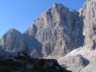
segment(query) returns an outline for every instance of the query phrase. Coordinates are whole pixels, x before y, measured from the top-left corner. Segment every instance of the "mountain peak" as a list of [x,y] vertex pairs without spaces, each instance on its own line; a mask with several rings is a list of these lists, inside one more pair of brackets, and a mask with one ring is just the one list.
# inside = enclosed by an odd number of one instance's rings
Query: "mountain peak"
[[15,28],[11,28],[8,30],[17,30]]
[[4,35],[4,36],[9,35],[18,35],[19,34],[20,36],[21,32],[20,33],[17,29],[13,28],[10,28]]
[[18,30],[14,28],[11,28],[7,31],[10,32],[20,32]]
[[37,18],[36,23],[40,23],[40,20],[44,20],[44,24],[48,24],[48,23],[52,21],[50,20],[54,20],[54,22],[57,21],[55,22],[60,22],[60,20],[64,19],[62,17],[67,14],[71,12],[72,11],[68,10],[70,9],[65,6],[61,4],[54,3],[51,8],[42,13],[40,19],[38,19]]
[[22,34],[17,30],[13,28],[10,29],[2,36],[1,41],[2,49],[6,50],[4,51],[12,52],[16,53],[24,49],[24,45],[23,38]]
[[59,6],[64,6],[62,4],[54,3],[52,7],[55,8]]
[[53,8],[57,8],[62,7],[65,8],[63,7],[68,8],[62,4],[58,3],[54,3],[52,7]]

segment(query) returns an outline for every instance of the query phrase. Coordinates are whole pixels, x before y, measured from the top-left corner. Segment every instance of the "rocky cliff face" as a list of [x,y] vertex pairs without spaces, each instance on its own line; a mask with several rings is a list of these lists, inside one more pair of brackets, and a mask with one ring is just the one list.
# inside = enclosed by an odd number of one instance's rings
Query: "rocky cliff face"
[[[80,15],[82,18],[84,26],[83,27],[83,35],[85,36],[84,40],[84,44],[83,47],[81,47],[77,49],[74,50],[68,54],[64,57],[63,58],[59,58],[59,63],[64,64],[66,64],[70,70],[72,70],[74,72],[95,72],[96,70],[95,66],[96,68],[96,23],[95,25],[96,21],[96,0],[87,0],[83,7],[82,7],[80,11]],[[81,57],[81,59],[77,59],[78,56],[79,58],[78,54],[82,56],[82,57],[86,59],[87,60],[82,59]],[[83,62],[83,60],[85,61],[84,64],[83,64],[79,62]],[[87,65],[84,67],[82,66],[84,66],[87,61]],[[78,61],[73,61],[74,59]],[[72,62],[70,65],[69,63],[72,61]],[[72,57],[75,57],[73,60]],[[68,63],[69,58],[70,60]],[[75,64],[72,64],[73,63]],[[75,66],[76,65],[78,66]]]
[[23,35],[24,45],[25,43],[25,48],[27,48],[28,53],[32,56],[30,57],[39,58],[37,57],[42,57],[42,44],[33,36],[27,33],[24,33]]
[[96,47],[96,0],[87,0],[87,1],[84,5],[80,12],[82,17],[83,17],[84,26],[83,29],[84,29],[83,33],[85,37],[85,43],[84,47],[85,45],[88,50],[88,48],[91,49],[95,49]]
[[31,55],[31,57],[35,57],[35,58],[39,57],[48,58],[53,58],[58,59],[59,63],[63,66],[65,66],[66,65],[68,69],[73,71],[74,72],[92,72],[96,71],[96,33],[96,0],[87,0],[83,7],[80,10],[80,12],[75,11],[71,11],[66,7],[60,4],[55,4],[49,9],[41,14],[40,18],[37,18],[32,26],[28,29],[22,34],[16,30],[14,29],[9,30],[0,40],[0,49],[1,53],[5,55],[7,50],[7,54],[9,54],[9,52],[13,52],[12,55],[14,52],[16,53],[23,50],[24,51],[25,51]]
[[[34,22],[33,26],[32,26],[24,33],[30,35],[32,37],[36,38],[38,42],[40,42],[42,46],[41,45],[42,52],[41,52],[44,58],[45,57],[46,57],[51,54],[53,56],[63,56],[75,48],[82,44],[82,37],[83,39],[82,30],[82,22],[79,16],[79,13],[76,11],[71,11],[67,8],[64,6],[60,4],[54,4],[50,9],[43,13],[42,14],[40,18],[36,19],[35,24]],[[32,41],[31,42],[32,44]],[[36,45],[37,47],[37,44]]]
[[47,58],[45,57],[57,58],[65,55],[71,51],[83,45],[83,37],[82,33],[83,29],[83,23],[82,19],[79,15],[79,12],[75,11],[71,11],[66,7],[61,4],[53,4],[53,6],[49,9],[41,14],[40,18],[37,18],[32,26],[26,31],[22,34],[15,29],[10,29],[1,39],[0,44],[4,50],[8,51],[12,51],[16,52],[20,51],[25,48],[32,57],[42,57]]

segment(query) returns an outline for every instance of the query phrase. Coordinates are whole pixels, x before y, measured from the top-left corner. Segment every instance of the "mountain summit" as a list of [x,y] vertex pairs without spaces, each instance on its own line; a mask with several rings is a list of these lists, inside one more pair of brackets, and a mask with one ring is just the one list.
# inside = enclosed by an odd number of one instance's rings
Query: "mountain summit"
[[71,11],[66,7],[61,4],[53,4],[52,8],[51,8],[48,10],[42,13],[41,17],[37,19],[36,20],[33,25],[33,26],[30,27],[25,33],[26,33],[32,37],[36,38],[38,42],[39,41],[41,43],[42,47],[41,46],[42,52],[41,52],[44,58],[45,57],[46,57],[50,55],[54,57],[55,55],[58,59],[58,57],[66,55],[67,53],[76,48],[80,46],[81,44],[82,46],[82,40],[83,42],[82,37],[83,39],[82,30],[82,21],[79,16],[79,13],[76,11]]
[[1,43],[0,41],[2,48],[3,49],[6,51],[11,52],[16,52],[16,53],[22,50],[23,50],[24,46],[23,37],[21,33],[15,29],[14,28],[10,28],[12,29],[9,29],[7,33],[3,35],[2,39],[1,37]]

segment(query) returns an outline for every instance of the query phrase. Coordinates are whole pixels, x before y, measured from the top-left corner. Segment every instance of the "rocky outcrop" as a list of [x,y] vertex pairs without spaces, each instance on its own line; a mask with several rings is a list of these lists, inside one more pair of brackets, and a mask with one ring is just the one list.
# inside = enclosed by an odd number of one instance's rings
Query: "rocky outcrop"
[[[63,64],[67,66],[65,67],[68,68],[68,69],[73,71],[74,72],[81,72],[81,70],[87,66],[90,62],[85,58],[81,55],[79,54],[75,55],[72,55],[74,56],[68,55],[66,56],[61,58],[58,60],[60,64]],[[64,65],[62,65],[62,66],[63,66]]]
[[[86,48],[79,48],[77,49],[76,49],[71,52],[64,57],[59,58],[58,60],[60,64],[65,67],[67,67],[67,69],[71,70],[73,72],[95,72],[96,70],[95,66],[96,68],[96,52],[94,50],[90,50]],[[64,66],[64,65],[65,65],[66,66]]]

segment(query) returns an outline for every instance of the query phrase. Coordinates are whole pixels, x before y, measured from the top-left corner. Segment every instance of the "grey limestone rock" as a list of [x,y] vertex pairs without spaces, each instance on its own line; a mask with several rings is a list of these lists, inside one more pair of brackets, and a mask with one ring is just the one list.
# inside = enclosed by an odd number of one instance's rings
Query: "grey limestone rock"
[[[71,11],[66,7],[61,4],[53,4],[52,8],[49,9],[41,14],[40,18],[36,19],[36,21],[34,23],[25,33],[31,36],[32,37],[34,37],[37,41],[41,43],[42,47],[41,48],[43,57],[46,57],[50,55],[54,57],[54,55],[57,56],[58,59],[58,56],[63,56],[67,54],[69,52],[77,47],[79,47],[79,45],[82,45],[82,37],[83,39],[82,30],[82,21],[79,16],[79,13],[76,11]],[[32,43],[32,40],[31,41]]]
[[22,34],[18,31],[15,29],[13,28],[11,29],[5,34],[1,37],[1,41],[0,44],[3,50],[4,49],[6,51],[11,52],[15,52],[16,53],[24,49],[24,44]]
[[87,65],[91,62],[82,56],[83,55],[77,54],[78,55],[70,56],[65,56],[63,59],[59,60],[61,65],[63,62],[63,65],[66,65],[67,69],[72,70],[72,72],[81,72],[81,70],[87,66]]
[[83,30],[84,28],[83,33],[85,37],[84,45],[87,49],[91,49],[92,50],[96,49],[96,0],[87,0],[86,2],[80,11],[80,13],[83,18],[84,25]]

